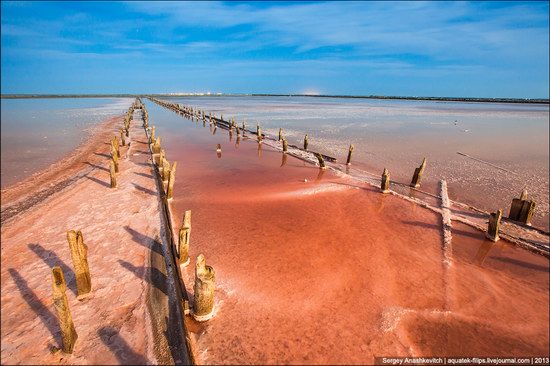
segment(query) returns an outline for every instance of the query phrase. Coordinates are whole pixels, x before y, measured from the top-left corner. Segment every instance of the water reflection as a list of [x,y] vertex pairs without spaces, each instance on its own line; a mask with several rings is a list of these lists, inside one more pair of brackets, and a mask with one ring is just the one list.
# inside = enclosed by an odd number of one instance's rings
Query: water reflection
[[475,257],[475,261],[478,265],[483,266],[483,264],[488,255],[492,248],[493,248],[494,244],[492,241],[488,240],[484,240],[484,241],[480,246],[477,252]]
[[262,151],[262,143],[260,142],[256,145],[258,145],[258,157],[260,157],[261,159]]
[[282,161],[280,167],[284,167],[282,166],[286,165],[287,161],[287,154],[284,154],[283,152],[282,157]]

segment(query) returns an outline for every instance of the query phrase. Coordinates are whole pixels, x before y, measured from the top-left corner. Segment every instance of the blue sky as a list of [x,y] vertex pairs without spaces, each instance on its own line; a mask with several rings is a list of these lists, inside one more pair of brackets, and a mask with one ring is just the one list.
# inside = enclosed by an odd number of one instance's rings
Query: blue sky
[[1,1],[1,93],[142,93],[175,92],[268,93],[320,93],[324,94],[549,98],[549,2],[210,2],[11,2]]

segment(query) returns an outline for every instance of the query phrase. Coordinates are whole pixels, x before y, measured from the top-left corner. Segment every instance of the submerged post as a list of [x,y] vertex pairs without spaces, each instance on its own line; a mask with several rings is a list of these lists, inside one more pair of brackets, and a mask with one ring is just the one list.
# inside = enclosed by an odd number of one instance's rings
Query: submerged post
[[385,168],[384,168],[381,181],[381,189],[382,193],[389,193],[390,191],[389,186],[390,188],[390,175],[387,169]]
[[352,154],[354,150],[354,145],[352,144],[350,144],[347,160],[346,166],[347,165],[351,165],[351,160]]
[[193,316],[196,321],[205,321],[213,317],[215,282],[215,270],[210,266],[206,265],[204,254],[200,254],[197,258],[195,270],[194,297],[194,309]]
[[178,259],[181,266],[186,266],[190,263],[189,253],[189,249],[191,226],[191,210],[186,210],[184,214],[181,228],[179,230],[179,238]]
[[316,158],[317,157],[319,164],[320,169],[326,169],[326,167],[324,159],[320,153],[315,153]]
[[416,188],[420,187],[420,184],[424,170],[425,170],[426,162],[426,158],[424,158],[420,166],[421,167],[416,168],[411,182],[410,186]]
[[116,171],[115,164],[113,160],[110,160],[110,182],[111,188],[117,188]]
[[82,233],[80,230],[77,232],[71,230],[67,232],[67,238],[70,248],[72,260],[75,272],[77,286],[78,300],[88,295],[91,290],[91,278],[87,258],[87,247],[84,243]]
[[73,351],[75,343],[78,338],[78,336],[75,330],[66,294],[66,284],[62,270],[59,266],[52,267],[52,282],[53,302],[61,331],[62,341],[62,348],[63,352],[71,354]]
[[488,229],[486,233],[486,237],[490,240],[496,243],[499,239],[499,231],[502,214],[502,209],[500,209],[495,213],[491,213],[489,217],[488,225]]
[[304,150],[306,150],[307,152],[308,146],[308,136],[306,133],[304,140]]
[[167,199],[172,199],[173,197],[173,190],[175,179],[175,177],[177,162],[174,162],[171,169],[170,170],[168,181],[167,195]]

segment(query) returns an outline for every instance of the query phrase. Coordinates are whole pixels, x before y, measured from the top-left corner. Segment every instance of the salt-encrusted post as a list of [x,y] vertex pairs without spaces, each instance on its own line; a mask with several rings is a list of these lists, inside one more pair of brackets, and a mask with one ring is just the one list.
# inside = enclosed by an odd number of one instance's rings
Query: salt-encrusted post
[[113,160],[110,160],[110,180],[111,188],[117,188],[116,171],[115,164]]
[[171,170],[174,168],[170,166],[170,164],[166,158],[163,158],[162,165],[161,163],[162,169],[162,179],[165,184],[168,180],[169,181]]
[[193,316],[196,321],[204,321],[209,320],[213,315],[215,283],[215,270],[210,266],[206,265],[204,254],[200,254],[197,258],[195,270],[194,297],[194,309]]
[[347,160],[346,166],[347,165],[351,165],[351,160],[352,154],[354,150],[354,145],[352,144],[350,144]]
[[189,249],[191,226],[191,210],[186,210],[184,214],[181,228],[179,230],[179,238],[178,259],[181,266],[186,266],[190,263],[189,253]]
[[381,189],[382,193],[389,193],[390,191],[389,186],[390,188],[390,175],[387,169],[385,168],[384,168],[381,181]]
[[416,168],[410,185],[416,188],[420,187],[420,185],[423,173],[425,169],[426,163],[426,158],[424,158],[420,166],[421,167]]
[[283,149],[283,153],[287,153],[288,149],[288,142],[284,136],[282,141]]
[[63,352],[71,354],[73,352],[74,346],[78,336],[75,330],[66,294],[66,284],[62,270],[59,266],[54,266],[52,269],[52,282],[53,302],[61,331],[62,341],[62,348]]
[[168,181],[167,194],[167,199],[172,199],[173,197],[173,191],[175,179],[175,177],[177,162],[174,162],[170,170]]
[[490,240],[494,242],[498,241],[499,239],[499,231],[502,214],[502,209],[500,209],[495,213],[491,213],[489,217],[488,225],[488,229],[486,233],[486,237]]
[[160,154],[161,148],[161,141],[160,136],[155,138],[152,148],[153,155],[154,154]]
[[84,297],[91,292],[91,278],[88,265],[87,256],[87,247],[84,243],[81,231],[76,232],[73,230],[67,231],[67,239],[70,247],[71,255],[76,277],[78,300]]
[[320,153],[315,153],[315,155],[317,158],[319,162],[319,165],[320,169],[325,169],[327,168],[325,164],[324,159]]
[[304,150],[307,150],[308,148],[308,135],[306,134],[304,138]]
[[520,200],[527,200],[528,196],[527,190],[525,189],[524,189],[521,194],[520,196]]

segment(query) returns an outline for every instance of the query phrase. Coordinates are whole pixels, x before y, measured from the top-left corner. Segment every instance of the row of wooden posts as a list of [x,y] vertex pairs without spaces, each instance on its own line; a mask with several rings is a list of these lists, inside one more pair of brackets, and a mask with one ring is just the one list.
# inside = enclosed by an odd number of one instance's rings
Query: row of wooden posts
[[[535,202],[527,199],[527,194],[525,190],[520,197],[513,199],[508,219],[517,222],[530,225],[534,212]],[[206,112],[200,109],[168,102],[154,98],[149,98],[154,102],[178,113],[193,118],[206,120]],[[502,210],[500,209],[496,212],[490,214],[486,236],[493,241],[498,241],[499,237],[498,233],[500,226],[500,222],[502,215]],[[422,179],[426,166],[426,158],[424,158],[420,166],[415,169],[410,185],[413,188],[419,188],[421,184]],[[382,175],[380,188],[382,193],[390,193],[390,175],[388,169],[384,168]],[[283,133],[283,129],[279,128],[278,139],[282,144],[282,150],[285,155],[288,151],[288,142]],[[313,152],[313,154],[318,160],[320,169],[325,169],[327,168],[323,155],[319,153]],[[219,120],[226,123],[231,133],[233,127],[237,125],[237,134],[239,134],[239,130],[234,117],[227,123],[223,118],[223,113]],[[349,147],[346,165],[351,165],[352,155],[355,148],[352,143]],[[261,132],[260,124],[257,122],[256,133],[258,142],[261,143],[264,136]],[[306,133],[303,143],[303,150],[308,152],[309,139]],[[209,112],[208,117],[211,124],[216,124],[217,117]],[[221,147],[218,143],[217,152],[221,152]],[[243,120],[243,136],[245,129],[245,123]]]
[[[66,353],[72,353],[77,339],[78,335],[75,329],[70,310],[66,293],[66,282],[62,269],[58,266],[52,267],[52,283],[53,301],[61,331],[62,339],[62,351]],[[67,235],[75,276],[77,288],[77,299],[81,300],[86,297],[91,293],[92,287],[90,271],[87,258],[88,248],[84,241],[83,236],[81,231],[69,230]],[[111,155],[110,164],[111,188],[117,188],[116,175],[119,171],[120,145],[116,135],[111,141],[110,148]],[[120,142],[124,147],[126,144],[126,140],[129,136],[130,123],[133,118],[133,111],[144,107],[138,99],[128,110],[124,119],[124,128],[120,128]]]
[[[196,258],[195,270],[194,293],[194,301],[192,315],[196,321],[205,321],[209,319],[213,316],[214,304],[215,282],[215,273],[214,268],[206,264],[205,255],[201,254]],[[166,186],[165,192],[167,200],[173,199],[173,191],[177,161],[171,165],[166,158],[165,150],[161,148],[161,141],[160,136],[155,136],[155,125],[149,128],[144,122],[144,127],[149,133],[149,142],[151,151],[153,155],[154,164],[157,166],[160,178]],[[185,267],[190,263],[189,250],[191,227],[191,210],[187,210],[184,214],[181,226],[178,233],[177,251],[176,251],[178,262],[181,267]]]

